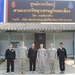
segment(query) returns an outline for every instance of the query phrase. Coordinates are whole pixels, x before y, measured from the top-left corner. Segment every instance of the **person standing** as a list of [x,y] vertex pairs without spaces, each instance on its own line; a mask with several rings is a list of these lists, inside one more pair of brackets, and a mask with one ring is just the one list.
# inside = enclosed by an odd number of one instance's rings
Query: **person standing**
[[37,48],[36,50],[35,45],[34,42],[31,46],[31,47],[28,52],[28,58],[30,66],[30,75],[33,71],[33,73],[37,73],[35,72],[36,70],[36,65],[37,53]]
[[50,47],[47,52],[48,54],[48,58],[50,69],[50,73],[54,73],[55,75],[55,65],[57,56],[57,52],[55,48],[54,49],[53,44],[50,44]]
[[12,44],[9,44],[9,48],[6,50],[5,55],[5,62],[7,62],[7,73],[6,74],[8,75],[10,71],[10,65],[11,67],[11,73],[14,74],[14,62],[16,58],[16,54],[14,49],[13,48]]
[[60,42],[60,49],[59,47],[57,51],[57,55],[59,59],[59,60],[60,72],[61,70],[60,74],[64,74],[65,68],[65,61],[67,58],[67,54],[66,50],[63,46],[63,44],[64,43]]
[[18,53],[19,63],[20,69],[20,73],[24,73],[25,72],[25,68],[27,57],[27,48],[24,43],[22,40],[21,45],[18,49]]
[[44,75],[45,71],[45,63],[47,59],[47,51],[44,47],[43,49],[43,44],[40,44],[40,47],[37,52],[37,59],[39,62],[40,69],[40,73],[43,73]]

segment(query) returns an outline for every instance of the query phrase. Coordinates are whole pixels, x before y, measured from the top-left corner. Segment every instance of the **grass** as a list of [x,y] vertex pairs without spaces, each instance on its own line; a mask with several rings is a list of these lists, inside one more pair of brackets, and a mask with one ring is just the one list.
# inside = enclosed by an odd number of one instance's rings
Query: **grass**
[[0,64],[1,64],[5,61],[3,60],[4,59],[0,60]]
[[70,59],[74,59],[74,57],[69,57]]

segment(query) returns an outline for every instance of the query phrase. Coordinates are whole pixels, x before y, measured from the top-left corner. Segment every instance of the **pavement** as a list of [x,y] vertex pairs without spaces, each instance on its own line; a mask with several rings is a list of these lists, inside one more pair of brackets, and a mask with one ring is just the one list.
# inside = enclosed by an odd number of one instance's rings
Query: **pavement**
[[[66,66],[65,75],[75,75],[75,67],[74,60],[70,59],[67,59],[66,64]],[[29,62],[27,61],[25,65],[26,65],[25,68],[26,68],[25,73],[26,74],[20,74],[19,71],[20,73],[19,67],[19,63],[18,62],[20,61],[16,60],[15,63],[15,74],[14,75],[30,75],[29,72]],[[1,64],[0,67],[0,75],[6,75],[6,62],[5,62]],[[50,74],[53,75],[61,75],[59,74],[60,70],[59,67],[59,63],[60,62],[56,61],[55,72],[57,74]],[[46,71],[44,75],[51,75],[49,74],[50,72],[48,62],[46,62]],[[39,74],[39,66],[37,65],[39,65],[37,61],[36,70],[36,75],[39,75],[37,74],[41,75]],[[11,73],[8,75],[12,75]],[[32,73],[31,75],[33,75]],[[40,74],[42,75],[44,74]],[[62,75],[63,75],[63,74],[62,73]]]

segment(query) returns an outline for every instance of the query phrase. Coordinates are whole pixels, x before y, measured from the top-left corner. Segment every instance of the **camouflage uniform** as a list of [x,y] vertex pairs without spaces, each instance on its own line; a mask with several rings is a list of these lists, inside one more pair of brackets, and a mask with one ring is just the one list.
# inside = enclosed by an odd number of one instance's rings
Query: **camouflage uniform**
[[41,49],[42,48],[38,49],[37,58],[39,61],[40,71],[43,73],[45,73],[45,63],[47,58],[47,54],[46,49],[43,48]]
[[57,52],[55,48],[51,48],[53,49],[49,48],[47,54],[48,52],[48,59],[50,67],[50,71],[51,73],[54,72],[55,74],[55,64],[57,56]]
[[23,46],[25,47],[19,47],[18,50],[18,54],[19,62],[20,70],[23,70],[21,71],[25,70],[25,67],[27,55],[27,47]]

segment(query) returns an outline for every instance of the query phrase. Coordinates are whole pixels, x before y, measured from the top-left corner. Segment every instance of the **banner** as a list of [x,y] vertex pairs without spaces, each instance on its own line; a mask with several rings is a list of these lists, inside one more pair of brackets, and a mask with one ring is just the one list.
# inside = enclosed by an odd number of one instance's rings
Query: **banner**
[[66,1],[52,0],[53,1],[47,0],[8,0],[8,22],[75,22],[75,1]]

